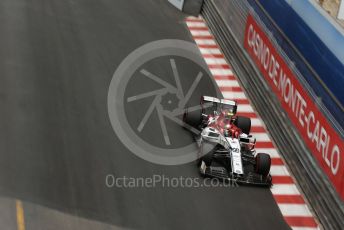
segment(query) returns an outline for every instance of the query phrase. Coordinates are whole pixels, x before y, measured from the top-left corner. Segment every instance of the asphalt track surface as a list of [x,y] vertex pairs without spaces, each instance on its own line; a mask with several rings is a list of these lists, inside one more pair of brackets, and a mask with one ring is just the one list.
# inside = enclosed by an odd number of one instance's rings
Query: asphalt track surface
[[[117,138],[110,124],[107,109],[107,92],[113,73],[124,58],[135,49],[149,42],[161,39],[177,39],[193,41],[184,22],[185,15],[177,11],[164,0],[62,0],[1,0],[0,5],[0,190],[0,196],[20,200],[24,202],[26,229],[112,229],[116,226],[121,229],[288,229],[269,189],[243,186],[236,188],[107,188],[104,179],[108,174],[131,177],[149,177],[155,174],[163,174],[169,177],[199,177],[194,163],[178,166],[164,166],[152,164],[132,154]],[[0,210],[8,217],[1,219],[1,229],[15,229],[15,211],[7,199],[1,198]],[[184,129],[177,129],[172,132],[182,138]],[[153,137],[160,138],[152,128],[149,134]],[[83,218],[71,224],[69,218]],[[92,225],[87,221],[98,221],[101,225]],[[200,85],[205,92],[208,85]],[[136,85],[139,92],[143,85]]]

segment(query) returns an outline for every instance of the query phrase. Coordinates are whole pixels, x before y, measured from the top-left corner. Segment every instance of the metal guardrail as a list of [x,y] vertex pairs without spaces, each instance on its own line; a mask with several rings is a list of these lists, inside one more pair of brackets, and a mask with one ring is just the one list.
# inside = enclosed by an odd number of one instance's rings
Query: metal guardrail
[[[297,180],[313,211],[325,229],[341,229],[344,225],[344,205],[336,192],[324,173],[320,168],[310,152],[303,142],[299,134],[282,108],[277,98],[270,89],[267,83],[243,48],[244,33],[244,29],[246,25],[246,18],[249,13],[253,15],[257,21],[261,21],[246,1],[226,0],[205,0],[202,10],[202,14],[220,46],[246,91],[255,106],[258,113],[266,121],[266,126],[274,141],[280,151],[282,156],[286,161],[291,171]],[[284,54],[283,58],[288,58]]]

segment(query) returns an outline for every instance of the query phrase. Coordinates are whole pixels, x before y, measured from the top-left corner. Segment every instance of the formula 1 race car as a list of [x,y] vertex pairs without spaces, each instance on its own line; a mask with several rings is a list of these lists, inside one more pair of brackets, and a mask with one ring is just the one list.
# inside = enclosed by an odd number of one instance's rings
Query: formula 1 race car
[[270,174],[271,159],[269,155],[265,153],[256,153],[255,148],[256,139],[250,134],[251,124],[250,118],[240,116],[236,116],[237,109],[237,105],[235,101],[215,98],[207,96],[203,96],[201,100],[201,110],[185,109],[183,117],[184,126],[191,128],[197,129],[201,132],[196,137],[197,144],[200,148],[200,157],[199,168],[201,175],[218,178],[239,183],[267,186],[272,186],[272,178]]

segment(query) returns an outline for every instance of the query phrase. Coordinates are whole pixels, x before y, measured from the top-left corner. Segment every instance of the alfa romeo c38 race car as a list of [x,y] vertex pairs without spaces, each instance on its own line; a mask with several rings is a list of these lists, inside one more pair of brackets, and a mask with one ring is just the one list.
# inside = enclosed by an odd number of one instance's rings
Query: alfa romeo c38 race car
[[265,153],[256,153],[255,148],[256,139],[250,134],[251,124],[250,118],[236,115],[237,109],[237,103],[234,101],[206,96],[203,96],[201,100],[201,110],[192,110],[185,109],[183,119],[185,127],[191,127],[199,130],[200,134],[195,137],[200,150],[200,156],[199,168],[201,175],[205,176],[214,177],[225,180],[240,183],[267,186],[272,186],[272,178],[270,174],[271,159],[269,155]]

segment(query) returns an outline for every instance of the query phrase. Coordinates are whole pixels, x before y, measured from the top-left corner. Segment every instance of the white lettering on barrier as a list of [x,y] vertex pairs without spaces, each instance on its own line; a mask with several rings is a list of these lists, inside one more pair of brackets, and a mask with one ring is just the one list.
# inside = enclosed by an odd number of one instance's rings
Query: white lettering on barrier
[[[339,167],[340,159],[340,151],[338,146],[336,145],[335,145],[332,150],[331,157],[331,169],[333,174],[336,175],[338,171]],[[333,163],[336,162],[336,164]]]
[[[330,134],[316,117],[318,117],[314,111],[309,108],[305,99],[294,85],[290,77],[282,67],[277,58],[273,54],[267,44],[265,44],[264,40],[256,30],[252,24],[248,24],[246,41],[249,48],[252,50],[257,62],[261,65],[267,75],[275,86],[284,101],[292,112],[300,126],[306,130],[306,136],[322,156],[325,163],[331,170],[332,174],[335,175],[338,171],[340,164],[340,148],[336,145],[332,146]],[[332,147],[330,152],[330,146]]]

